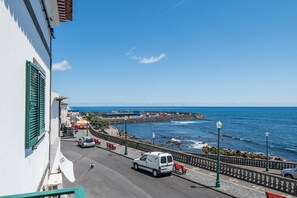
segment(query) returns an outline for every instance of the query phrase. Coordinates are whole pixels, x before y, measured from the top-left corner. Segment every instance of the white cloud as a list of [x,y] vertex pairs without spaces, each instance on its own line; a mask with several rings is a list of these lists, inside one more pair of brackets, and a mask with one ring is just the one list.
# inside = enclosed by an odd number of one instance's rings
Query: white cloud
[[149,64],[158,62],[164,58],[166,57],[165,53],[162,53],[158,56],[153,56],[148,58],[144,56],[143,57],[139,56],[132,55],[134,50],[135,50],[135,47],[131,48],[126,54],[131,59],[136,60],[141,64]]
[[66,60],[64,60],[58,63],[54,63],[52,67],[53,70],[59,71],[63,71],[70,70],[71,68],[71,67],[68,61]]
[[139,58],[139,63],[143,64],[147,64],[154,63],[158,62],[164,58],[165,58],[166,54],[165,56],[165,53],[163,53],[158,56],[153,57],[153,56],[149,58],[143,57],[140,59]]

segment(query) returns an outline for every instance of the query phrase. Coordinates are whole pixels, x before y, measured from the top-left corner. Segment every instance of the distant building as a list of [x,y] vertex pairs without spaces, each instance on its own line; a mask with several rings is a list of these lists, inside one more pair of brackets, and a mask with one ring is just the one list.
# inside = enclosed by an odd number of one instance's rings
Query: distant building
[[39,190],[51,188],[58,188],[62,186],[50,186],[53,176],[60,179],[62,175],[54,175],[50,173],[57,173],[58,167],[53,167],[55,155],[60,152],[59,147],[60,142],[58,120],[57,114],[58,108],[57,103],[51,95],[52,49],[53,27],[67,20],[72,20],[72,0],[0,0],[0,58],[1,62],[0,67],[0,88],[1,92],[0,103],[0,117],[1,123],[0,137],[1,139],[0,150],[1,161],[0,196],[5,195],[39,191]]
[[[68,104],[63,102],[61,104],[61,123],[63,123],[67,124],[67,120],[68,122],[67,118],[68,108],[67,110]],[[70,126],[70,123],[69,124]]]
[[[105,117],[125,117],[136,116],[137,114],[136,112],[128,110],[114,110],[110,113],[103,113],[102,116]],[[138,113],[139,115],[139,112]]]

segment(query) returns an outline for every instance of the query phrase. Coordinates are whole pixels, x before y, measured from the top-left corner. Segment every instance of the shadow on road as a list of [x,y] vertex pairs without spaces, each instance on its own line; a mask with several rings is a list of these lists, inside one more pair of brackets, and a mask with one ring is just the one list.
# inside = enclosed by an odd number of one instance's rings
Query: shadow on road
[[161,178],[171,176],[171,174],[165,174],[159,175],[156,177],[154,177],[152,173],[141,169],[135,170],[135,168],[133,167],[130,168],[133,169],[133,170],[142,174],[144,174],[151,177],[156,178]]

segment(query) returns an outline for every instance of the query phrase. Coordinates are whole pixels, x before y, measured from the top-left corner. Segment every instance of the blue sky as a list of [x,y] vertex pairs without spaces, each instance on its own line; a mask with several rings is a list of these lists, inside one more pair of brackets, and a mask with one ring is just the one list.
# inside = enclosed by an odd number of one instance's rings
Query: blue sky
[[55,28],[55,39],[53,43],[53,61],[55,70],[53,74],[53,90],[65,96],[71,97],[68,101],[71,105],[168,105],[213,106],[297,106],[297,93],[296,89],[297,81],[297,38],[297,0],[291,0],[149,0],[109,0],[89,1],[75,0],[74,5],[74,20]]

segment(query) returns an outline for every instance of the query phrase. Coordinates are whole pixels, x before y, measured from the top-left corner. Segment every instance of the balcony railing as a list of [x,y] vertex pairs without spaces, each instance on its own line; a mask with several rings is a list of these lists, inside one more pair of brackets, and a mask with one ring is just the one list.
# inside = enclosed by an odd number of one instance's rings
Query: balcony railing
[[56,190],[44,191],[29,193],[13,195],[5,196],[0,196],[0,198],[40,198],[49,197],[53,197],[57,198],[64,197],[63,195],[71,195],[68,197],[81,198],[85,198],[85,192],[83,187],[75,187],[73,188],[67,188]]

